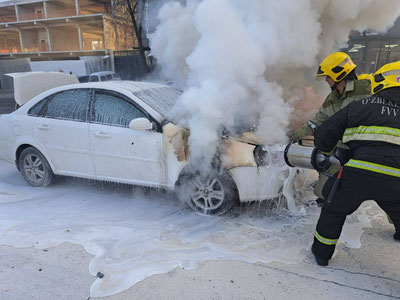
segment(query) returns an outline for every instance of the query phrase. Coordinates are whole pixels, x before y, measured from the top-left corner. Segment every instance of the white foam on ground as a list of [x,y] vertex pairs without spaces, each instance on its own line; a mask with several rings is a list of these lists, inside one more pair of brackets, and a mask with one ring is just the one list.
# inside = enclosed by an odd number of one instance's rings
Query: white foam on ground
[[[38,249],[53,247],[65,242],[82,245],[86,251],[94,256],[89,266],[91,274],[103,273],[105,277],[96,279],[91,287],[91,297],[112,295],[127,289],[139,281],[151,275],[165,273],[176,267],[188,269],[196,268],[201,262],[208,260],[236,260],[254,263],[278,261],[289,263],[298,263],[310,257],[309,250],[320,208],[307,207],[302,215],[293,216],[286,212],[272,212],[262,205],[238,209],[228,215],[220,217],[210,217],[199,215],[189,209],[184,208],[175,198],[173,194],[161,191],[135,190],[122,186],[95,184],[79,180],[67,180],[48,188],[33,188],[28,185],[13,165],[0,161],[0,244],[20,248],[33,246]],[[368,216],[368,205],[349,218],[340,241],[351,247],[359,247],[361,234],[364,227],[368,227],[373,216]]]

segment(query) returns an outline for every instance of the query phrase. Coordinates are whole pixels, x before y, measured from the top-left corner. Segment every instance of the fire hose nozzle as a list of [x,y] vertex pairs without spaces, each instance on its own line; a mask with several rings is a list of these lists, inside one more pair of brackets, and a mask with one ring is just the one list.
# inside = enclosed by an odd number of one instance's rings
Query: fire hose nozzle
[[329,156],[322,154],[320,150],[313,146],[300,145],[299,143],[295,142],[290,142],[286,147],[284,153],[284,158],[287,165],[292,167],[296,167],[309,169],[313,169],[319,172],[324,172],[328,170],[331,165],[335,164],[340,165],[339,160],[333,156]]

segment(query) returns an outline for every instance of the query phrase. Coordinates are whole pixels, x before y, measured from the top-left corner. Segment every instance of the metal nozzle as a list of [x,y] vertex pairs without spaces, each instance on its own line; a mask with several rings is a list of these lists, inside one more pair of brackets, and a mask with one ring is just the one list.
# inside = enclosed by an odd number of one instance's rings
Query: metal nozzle
[[314,169],[319,172],[323,172],[327,170],[332,164],[336,164],[340,165],[340,163],[336,157],[332,156],[327,156],[321,153],[317,148],[309,146],[300,145],[297,143],[290,142],[286,147],[284,153],[284,157],[286,164],[292,167],[297,167],[301,168]]

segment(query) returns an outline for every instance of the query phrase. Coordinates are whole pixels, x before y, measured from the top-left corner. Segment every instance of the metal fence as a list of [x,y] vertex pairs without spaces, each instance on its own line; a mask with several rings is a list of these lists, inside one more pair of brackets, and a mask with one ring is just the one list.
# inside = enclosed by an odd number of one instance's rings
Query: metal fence
[[[147,72],[141,61],[140,56],[138,50],[131,50],[127,51],[114,51],[114,60],[115,72],[119,74],[123,80],[134,80],[144,76]],[[149,59],[148,63],[151,67],[152,61]]]

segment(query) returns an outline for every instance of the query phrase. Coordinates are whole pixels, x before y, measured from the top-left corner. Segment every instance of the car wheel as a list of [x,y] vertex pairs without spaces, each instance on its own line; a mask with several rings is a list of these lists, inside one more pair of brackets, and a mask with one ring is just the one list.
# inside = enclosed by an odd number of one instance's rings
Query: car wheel
[[231,209],[238,201],[238,194],[236,186],[232,178],[226,173],[219,174],[217,173],[213,173],[206,176],[200,176],[200,174],[186,174],[181,177],[178,184],[177,189],[178,198],[183,202],[185,202],[194,210],[203,214],[212,215],[222,215]]
[[43,187],[48,185],[52,183],[55,177],[54,173],[53,173],[49,164],[44,156],[34,147],[30,147],[23,150],[20,156],[19,161],[19,168],[21,173],[27,182],[31,185],[35,187]]

